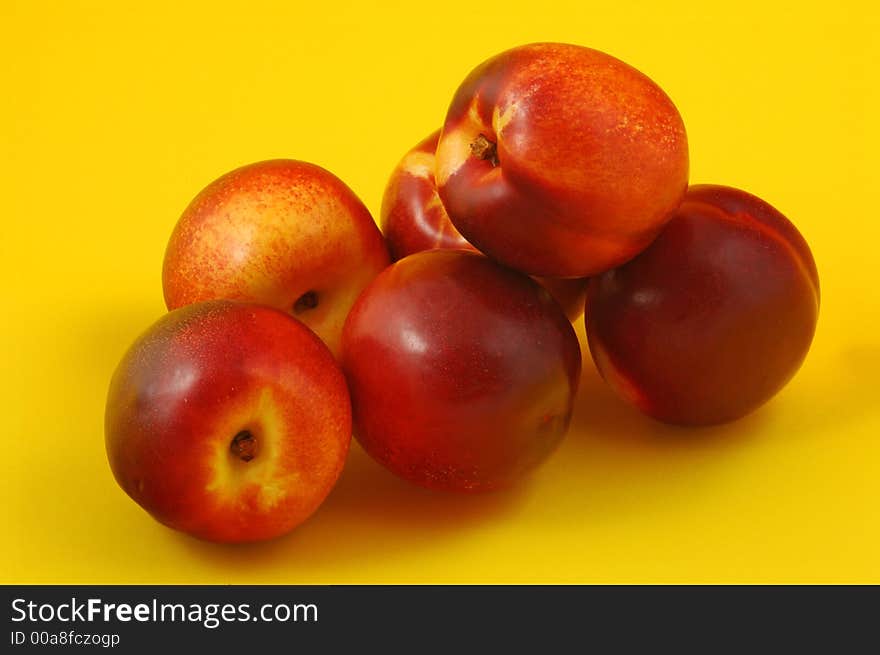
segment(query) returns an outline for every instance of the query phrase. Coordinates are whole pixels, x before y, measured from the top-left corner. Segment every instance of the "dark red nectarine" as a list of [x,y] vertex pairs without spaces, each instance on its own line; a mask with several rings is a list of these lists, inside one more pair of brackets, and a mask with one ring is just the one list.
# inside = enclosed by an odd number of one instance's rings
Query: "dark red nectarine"
[[809,246],[791,222],[763,200],[740,190],[721,186],[701,185],[692,187],[671,221],[648,249],[628,263],[593,279],[588,290],[586,326],[590,349],[600,373],[619,394],[650,415],[667,422],[682,424],[712,424],[736,419],[755,409],[779,391],[798,370],[811,344],[817,321],[819,305],[819,279]]

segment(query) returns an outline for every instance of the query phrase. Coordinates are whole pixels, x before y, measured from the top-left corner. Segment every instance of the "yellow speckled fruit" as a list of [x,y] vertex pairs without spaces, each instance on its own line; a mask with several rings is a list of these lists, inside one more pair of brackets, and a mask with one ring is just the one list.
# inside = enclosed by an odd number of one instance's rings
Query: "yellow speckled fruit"
[[204,188],[183,212],[170,239],[163,266],[163,286],[166,303],[169,309],[204,300],[225,298],[266,304],[291,314],[313,329],[335,354],[338,350],[342,326],[349,310],[361,290],[390,262],[384,241],[368,210],[352,191],[333,174],[314,164],[291,160],[273,160],[248,165],[228,173]]

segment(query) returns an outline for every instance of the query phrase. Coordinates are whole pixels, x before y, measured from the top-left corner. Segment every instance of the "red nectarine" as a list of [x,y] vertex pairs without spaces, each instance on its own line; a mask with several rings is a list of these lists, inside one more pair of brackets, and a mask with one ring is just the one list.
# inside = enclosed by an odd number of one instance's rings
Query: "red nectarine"
[[312,332],[294,319],[272,308],[229,301],[211,301],[187,306],[167,314],[142,335],[126,353],[113,375],[106,404],[105,429],[107,454],[115,478],[126,493],[163,524],[205,539],[228,542],[268,539],[289,531],[311,515],[333,487],[342,469],[351,436],[351,405],[344,377],[329,350]]
[[650,415],[667,422],[682,424],[710,424],[736,419],[756,408],[777,393],[798,370],[811,344],[817,321],[819,305],[819,279],[809,246],[794,226],[779,212],[759,198],[730,187],[701,185],[692,187],[671,221],[648,249],[628,263],[593,279],[588,290],[586,326],[590,349],[600,373],[619,394]]
[[436,181],[443,204],[461,234],[483,252],[509,266],[533,275],[561,277],[583,277],[602,272],[631,258],[652,242],[681,200],[688,182],[688,147],[683,121],[669,97],[648,77],[614,57],[588,48],[560,43],[541,43],[518,47],[495,56],[474,69],[458,89],[450,105],[436,153]]
[[385,270],[369,285],[353,307],[343,330],[342,360],[351,391],[356,437],[372,456],[403,478],[430,488],[461,491],[481,491],[507,485],[547,457],[568,429],[581,363],[578,340],[570,323],[546,291],[527,276],[500,266],[480,254],[458,250],[430,250],[406,257]]

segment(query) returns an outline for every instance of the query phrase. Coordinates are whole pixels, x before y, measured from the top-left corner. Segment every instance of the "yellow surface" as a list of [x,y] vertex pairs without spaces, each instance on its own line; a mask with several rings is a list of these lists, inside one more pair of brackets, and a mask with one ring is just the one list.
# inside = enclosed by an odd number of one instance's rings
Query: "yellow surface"
[[[709,3],[520,2],[274,3],[51,3],[1,0],[0,10],[0,200],[3,296],[2,347],[2,526],[0,582],[180,582],[221,583],[715,581],[880,582],[880,299],[878,295],[878,55],[879,11],[875,3],[745,2],[734,11]],[[405,151],[441,123],[453,91],[472,66],[506,47],[537,40],[569,41],[604,49],[645,71],[670,94],[685,118],[691,145],[692,181],[728,183],[761,195],[793,219],[812,246],[823,284],[820,323],[813,349],[799,375],[771,404],[741,422],[694,432],[666,427],[642,417],[609,394],[587,360],[572,430],[561,449],[529,482],[508,493],[472,498],[433,494],[397,481],[356,449],[338,487],[318,513],[295,533],[269,544],[226,548],[195,541],[155,523],[115,486],[105,459],[102,429],[104,399],[111,371],[129,342],[164,311],[159,274],[166,240],[182,208],[204,185],[232,167],[270,157],[292,157],[318,162],[346,180],[376,214],[387,174]]]

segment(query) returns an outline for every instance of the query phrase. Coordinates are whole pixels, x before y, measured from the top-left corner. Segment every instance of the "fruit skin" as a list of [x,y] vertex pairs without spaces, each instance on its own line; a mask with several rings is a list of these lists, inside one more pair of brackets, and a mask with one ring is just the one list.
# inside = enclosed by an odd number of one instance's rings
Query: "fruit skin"
[[438,195],[434,176],[435,162],[435,153],[440,134],[438,129],[413,147],[399,162],[388,181],[383,197],[379,224],[386,239],[392,260],[396,261],[413,253],[436,248],[476,250],[454,227]]
[[586,326],[590,349],[601,375],[622,396],[648,414],[668,423],[699,425],[730,421],[751,412],[778,392],[798,370],[807,353],[815,331],[819,307],[819,279],[810,248],[792,223],[766,202],[743,191],[725,186],[699,185],[691,188],[680,208],[656,241],[643,253],[621,267],[593,279],[588,290]]
[[533,275],[561,277],[587,277],[604,271],[631,259],[654,239],[682,198],[688,183],[688,148],[683,120],[667,95],[644,74],[605,53],[583,47],[557,43],[537,43],[508,50],[479,65],[462,83],[451,102],[438,146],[436,176],[440,196],[457,230],[481,251],[510,266]]
[[[380,225],[385,236],[393,262],[416,252],[437,248],[477,250],[461,236],[451,221],[438,195],[434,177],[435,153],[441,132],[437,130],[411,149],[403,158],[392,173],[385,190],[380,217]],[[536,278],[560,304],[571,322],[575,320],[583,313],[587,279]]]
[[[106,404],[105,425],[106,450],[113,475],[126,493],[161,523],[210,541],[235,542],[268,539],[288,532],[314,512],[332,488],[341,471],[351,438],[351,405],[343,374],[328,349],[313,333],[291,317],[267,307],[222,300],[189,305],[165,315],[130,346],[112,377]],[[256,439],[256,453],[248,462],[231,452],[232,440],[245,429]]]
[[480,254],[456,250],[431,250],[408,256],[389,267],[372,282],[354,306],[343,331],[342,361],[351,392],[356,438],[373,457],[399,476],[428,488],[469,492],[484,491],[508,485],[546,458],[567,431],[580,372],[580,349],[573,327],[546,291],[526,276],[500,266]]
[[222,176],[199,193],[182,214],[168,243],[163,268],[163,291],[169,310],[199,301],[222,298],[259,303],[290,313],[314,330],[336,354],[343,322],[358,293],[390,262],[384,241],[367,208],[339,178],[317,165],[295,160],[270,160],[247,165]]

